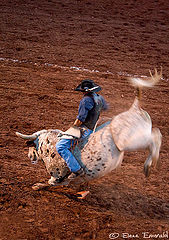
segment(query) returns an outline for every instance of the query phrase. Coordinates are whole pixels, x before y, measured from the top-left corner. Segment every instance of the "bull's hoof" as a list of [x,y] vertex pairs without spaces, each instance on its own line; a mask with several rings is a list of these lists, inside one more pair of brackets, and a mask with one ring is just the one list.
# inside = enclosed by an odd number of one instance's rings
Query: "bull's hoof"
[[145,177],[149,177],[151,172],[151,166],[146,165],[145,167],[144,165],[144,171]]
[[39,190],[44,189],[50,186],[47,184],[39,183],[37,183],[33,185],[32,188],[32,189],[36,191]]
[[83,199],[91,192],[87,191],[81,191],[83,192],[78,192],[76,193],[76,197],[79,199]]

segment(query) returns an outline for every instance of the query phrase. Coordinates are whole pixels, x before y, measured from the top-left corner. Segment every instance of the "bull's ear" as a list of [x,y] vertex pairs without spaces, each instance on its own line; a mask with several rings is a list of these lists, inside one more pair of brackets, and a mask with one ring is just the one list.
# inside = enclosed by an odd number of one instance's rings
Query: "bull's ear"
[[35,145],[34,141],[26,141],[26,146],[31,147],[36,147],[36,143]]

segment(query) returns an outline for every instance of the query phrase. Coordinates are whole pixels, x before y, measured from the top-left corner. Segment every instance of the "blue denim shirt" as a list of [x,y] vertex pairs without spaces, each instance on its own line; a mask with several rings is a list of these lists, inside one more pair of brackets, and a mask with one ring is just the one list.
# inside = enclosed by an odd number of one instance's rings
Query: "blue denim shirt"
[[91,97],[87,96],[84,96],[82,100],[80,101],[78,113],[77,119],[78,119],[82,122],[84,122],[88,114],[88,111],[92,109],[94,106],[94,101]]
[[[78,119],[82,122],[85,122],[86,118],[88,114],[88,110],[89,112],[94,106],[94,101],[92,97],[85,95],[87,96],[84,96],[80,102],[79,107],[77,119]],[[103,104],[103,110],[107,110],[108,106],[106,102],[102,96],[101,95]]]

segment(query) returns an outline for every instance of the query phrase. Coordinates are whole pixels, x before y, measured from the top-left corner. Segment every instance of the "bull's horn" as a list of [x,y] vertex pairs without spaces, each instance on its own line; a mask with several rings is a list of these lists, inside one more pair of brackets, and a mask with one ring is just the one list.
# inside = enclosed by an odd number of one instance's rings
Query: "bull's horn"
[[28,135],[22,134],[18,132],[16,132],[16,134],[17,136],[22,138],[26,140],[35,140],[36,139],[38,135],[36,134]]
[[16,134],[17,136],[22,138],[26,140],[34,140],[41,134],[48,132],[47,130],[41,130],[37,132],[36,132],[31,135],[28,135],[22,134],[18,132],[16,132]]

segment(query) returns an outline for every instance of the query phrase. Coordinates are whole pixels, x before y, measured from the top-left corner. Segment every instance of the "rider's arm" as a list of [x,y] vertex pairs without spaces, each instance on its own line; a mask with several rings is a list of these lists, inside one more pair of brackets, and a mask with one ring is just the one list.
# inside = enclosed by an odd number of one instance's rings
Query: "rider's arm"
[[92,109],[94,107],[94,103],[93,99],[89,97],[86,97],[82,99],[80,103],[79,108],[78,115],[74,123],[74,126],[78,126],[78,127],[82,125],[85,121],[88,114],[88,111]]
[[105,100],[103,97],[103,96],[100,95],[102,103],[102,110],[104,110],[104,111],[109,109],[109,105]]

